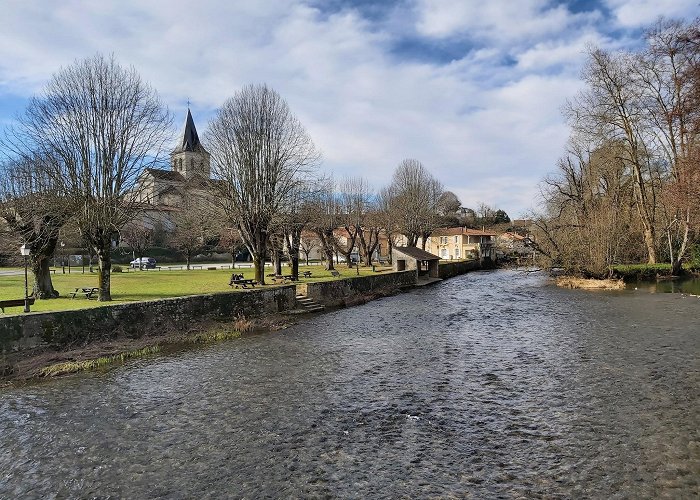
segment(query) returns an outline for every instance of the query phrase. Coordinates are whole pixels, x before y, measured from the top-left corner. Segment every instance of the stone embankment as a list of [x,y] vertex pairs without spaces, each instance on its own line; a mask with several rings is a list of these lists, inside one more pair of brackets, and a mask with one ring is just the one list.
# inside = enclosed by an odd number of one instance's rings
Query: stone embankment
[[[36,313],[0,317],[0,365],[5,365],[6,370],[15,360],[47,351],[57,351],[121,338],[132,339],[171,332],[178,333],[210,321],[233,321],[241,317],[251,318],[293,310],[297,307],[296,297],[298,293],[328,307],[350,306],[395,293],[415,286],[419,275],[414,271],[379,273],[375,275],[250,290],[181,297],[149,301],[110,305],[78,310]],[[440,278],[449,278],[488,266],[476,261],[444,263],[440,265]]]

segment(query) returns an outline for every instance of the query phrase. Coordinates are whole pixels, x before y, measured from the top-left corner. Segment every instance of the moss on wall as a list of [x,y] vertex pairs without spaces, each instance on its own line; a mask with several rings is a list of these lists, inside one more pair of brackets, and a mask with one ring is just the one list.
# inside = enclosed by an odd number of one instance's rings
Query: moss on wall
[[0,349],[3,354],[44,346],[60,349],[86,344],[98,340],[107,340],[123,336],[136,338],[169,328],[180,329],[204,320],[215,319],[234,319],[241,315],[249,317],[292,309],[295,304],[295,289],[294,284],[277,288],[228,292],[104,306],[82,310],[35,313],[0,318]]

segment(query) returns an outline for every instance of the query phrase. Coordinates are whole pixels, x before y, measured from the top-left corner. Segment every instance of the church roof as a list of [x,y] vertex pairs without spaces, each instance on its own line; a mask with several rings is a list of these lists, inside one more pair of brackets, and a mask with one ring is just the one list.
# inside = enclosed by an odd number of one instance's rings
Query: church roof
[[205,151],[200,141],[190,110],[188,110],[183,132],[173,153],[190,152],[205,152]]
[[153,168],[148,168],[144,171],[157,179],[173,181],[179,181],[184,182],[184,177],[180,173],[170,170],[159,169]]

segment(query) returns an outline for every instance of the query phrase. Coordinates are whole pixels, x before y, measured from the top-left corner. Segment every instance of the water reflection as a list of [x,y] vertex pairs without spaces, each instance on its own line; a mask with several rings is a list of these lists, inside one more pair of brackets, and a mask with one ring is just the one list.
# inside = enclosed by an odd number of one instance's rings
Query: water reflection
[[697,434],[700,381],[697,322],[700,301],[680,295],[563,290],[546,284],[544,277],[503,271],[471,274],[409,293],[321,316],[285,331],[246,338],[200,350],[132,364],[104,375],[90,374],[8,392],[0,396],[1,448],[0,497],[328,497],[596,497],[691,497],[697,494],[700,459]]
[[644,281],[627,284],[627,289],[632,290],[639,290],[654,293],[680,293],[696,295],[700,295],[700,278],[679,278],[677,279],[668,279],[649,281]]

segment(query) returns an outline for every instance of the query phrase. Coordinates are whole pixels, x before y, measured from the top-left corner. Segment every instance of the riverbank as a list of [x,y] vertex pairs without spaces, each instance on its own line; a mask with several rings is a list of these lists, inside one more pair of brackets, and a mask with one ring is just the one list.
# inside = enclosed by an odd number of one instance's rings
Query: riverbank
[[166,354],[233,339],[246,335],[283,330],[296,323],[290,316],[280,314],[254,318],[239,318],[233,321],[208,321],[184,331],[175,329],[166,330],[136,338],[121,337],[105,341],[96,341],[84,346],[60,350],[40,350],[16,359],[14,364],[0,364],[0,387],[4,387],[27,383],[33,380],[53,377],[95,369],[105,369],[124,364],[129,361],[150,356]]
[[[297,312],[295,293],[308,296],[331,308],[356,306],[414,287],[419,282],[416,271],[401,271],[295,285],[195,296],[105,306],[82,310],[32,314],[0,318],[0,343],[3,349],[3,356],[0,362],[0,380],[9,381],[51,376],[102,367],[170,349],[174,346],[184,346],[232,338],[248,331],[272,331],[286,327],[294,322],[286,313]],[[443,263],[439,273],[446,279],[481,268],[479,261]],[[246,328],[242,322],[250,323]]]

